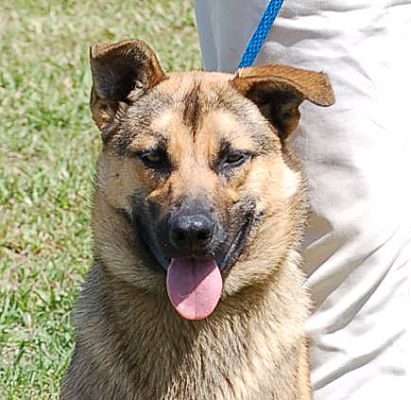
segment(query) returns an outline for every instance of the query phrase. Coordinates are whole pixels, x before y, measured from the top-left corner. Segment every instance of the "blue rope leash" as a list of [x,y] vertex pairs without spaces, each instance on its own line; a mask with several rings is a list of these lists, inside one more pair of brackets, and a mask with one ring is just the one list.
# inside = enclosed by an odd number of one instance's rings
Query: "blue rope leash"
[[277,16],[282,6],[284,0],[271,0],[258,26],[249,42],[238,68],[248,67],[252,66],[258,54],[270,31],[275,19]]

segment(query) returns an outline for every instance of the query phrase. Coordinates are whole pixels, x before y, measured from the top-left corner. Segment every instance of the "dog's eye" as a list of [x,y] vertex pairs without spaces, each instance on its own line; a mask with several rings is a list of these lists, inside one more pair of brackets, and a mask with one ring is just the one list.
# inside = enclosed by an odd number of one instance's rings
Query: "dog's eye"
[[157,153],[150,153],[144,156],[145,160],[146,160],[152,163],[159,163],[161,160],[161,156]]
[[166,151],[159,149],[151,150],[140,153],[138,156],[145,166],[149,168],[158,170],[165,169],[169,167],[169,161]]
[[226,154],[222,161],[223,161],[223,166],[227,168],[232,168],[237,167],[241,165],[247,160],[249,159],[250,155],[249,153],[241,152],[237,151],[233,151]]

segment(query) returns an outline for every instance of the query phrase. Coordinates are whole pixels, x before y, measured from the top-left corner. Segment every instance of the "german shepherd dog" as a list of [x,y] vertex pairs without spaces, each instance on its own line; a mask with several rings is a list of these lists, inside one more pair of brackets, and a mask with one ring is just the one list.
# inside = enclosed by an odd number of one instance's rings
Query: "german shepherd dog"
[[97,44],[90,49],[93,80],[91,107],[93,118],[102,134],[103,148],[98,164],[93,221],[95,260],[77,304],[76,319],[76,344],[70,368],[63,384],[62,399],[67,400],[235,400],[305,400],[311,398],[305,327],[310,305],[298,253],[307,213],[306,191],[302,172],[291,152],[288,137],[298,124],[300,103],[306,99],[320,107],[333,104],[332,87],[324,74],[278,65],[268,65],[238,70],[236,75],[204,72],[164,73],[153,51],[143,41],[129,40],[114,44]]

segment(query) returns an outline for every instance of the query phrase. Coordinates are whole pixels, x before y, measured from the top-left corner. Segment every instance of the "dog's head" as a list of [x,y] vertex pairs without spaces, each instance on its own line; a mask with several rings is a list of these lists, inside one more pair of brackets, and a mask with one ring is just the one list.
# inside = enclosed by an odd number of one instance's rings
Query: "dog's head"
[[182,316],[188,319],[203,319],[212,313],[221,296],[230,296],[249,285],[253,285],[272,276],[278,264],[297,245],[304,221],[304,188],[302,176],[288,149],[288,139],[299,120],[298,106],[304,99],[321,106],[332,105],[333,99],[332,90],[326,75],[278,65],[269,65],[241,70],[235,75],[199,72],[165,74],[152,50],[144,42],[131,40],[112,45],[94,45],[91,50],[93,85],[91,100],[92,115],[101,132],[104,144],[97,175],[96,207],[94,223],[97,256],[104,265],[142,289],[152,292],[165,291],[165,280],[171,302]]

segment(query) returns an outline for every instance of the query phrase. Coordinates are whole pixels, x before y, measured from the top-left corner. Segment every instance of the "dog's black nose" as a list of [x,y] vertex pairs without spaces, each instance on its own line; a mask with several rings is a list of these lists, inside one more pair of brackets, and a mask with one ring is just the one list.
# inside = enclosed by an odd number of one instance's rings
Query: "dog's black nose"
[[204,250],[211,241],[213,236],[214,228],[214,222],[207,216],[203,214],[196,214],[194,215],[181,215],[171,218],[169,225],[169,231],[170,241],[178,251],[193,251]]

